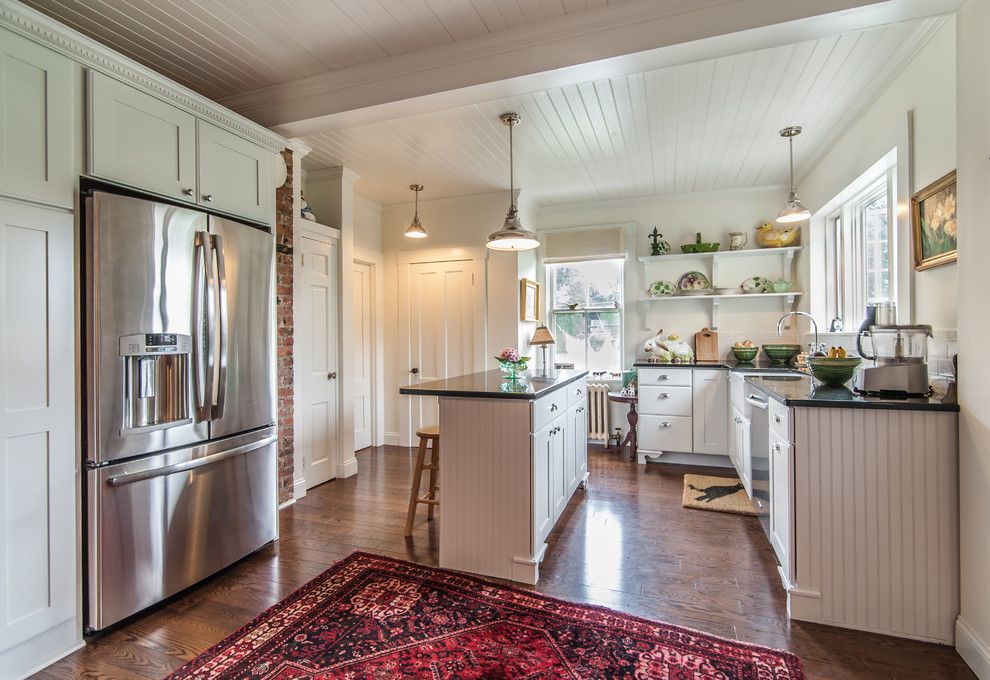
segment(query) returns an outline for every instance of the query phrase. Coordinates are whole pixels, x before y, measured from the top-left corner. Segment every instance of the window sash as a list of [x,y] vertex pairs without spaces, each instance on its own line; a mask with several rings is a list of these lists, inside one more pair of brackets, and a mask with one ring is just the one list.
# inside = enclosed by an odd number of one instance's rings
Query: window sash
[[[591,329],[591,315],[600,313],[615,312],[618,317],[618,337],[617,342],[618,348],[617,365],[608,369],[614,372],[621,372],[624,353],[624,276],[625,272],[624,267],[620,267],[619,272],[618,302],[610,305],[596,306],[580,306],[573,309],[554,309],[554,303],[556,296],[555,286],[556,280],[554,268],[568,263],[547,263],[546,272],[548,299],[550,303],[550,325],[552,330],[557,331],[557,315],[580,315],[584,317],[583,364],[586,368],[589,363]],[[570,351],[567,356],[574,357],[574,352]]]

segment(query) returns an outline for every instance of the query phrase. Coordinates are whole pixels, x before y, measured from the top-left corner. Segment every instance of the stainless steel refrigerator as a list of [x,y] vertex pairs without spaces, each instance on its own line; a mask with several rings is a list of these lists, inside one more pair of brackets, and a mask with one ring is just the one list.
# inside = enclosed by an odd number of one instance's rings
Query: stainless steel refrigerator
[[100,630],[198,582],[277,537],[273,271],[274,241],[270,232],[191,209],[97,190],[85,198],[85,415],[87,631]]

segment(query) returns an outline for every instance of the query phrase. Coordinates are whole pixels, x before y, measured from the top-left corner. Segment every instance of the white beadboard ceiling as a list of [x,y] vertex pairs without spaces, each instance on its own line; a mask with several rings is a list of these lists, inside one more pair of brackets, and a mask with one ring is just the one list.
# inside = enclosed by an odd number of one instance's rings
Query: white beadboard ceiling
[[787,184],[787,145],[777,132],[791,123],[805,126],[795,143],[796,174],[799,178],[813,167],[831,144],[930,37],[945,19],[931,18],[831,36],[805,42],[646,72],[626,75],[438,112],[331,131],[305,138],[314,151],[303,162],[308,169],[344,165],[362,175],[357,187],[362,195],[384,204],[410,201],[409,183],[424,183],[423,199],[490,192],[508,188],[508,136],[497,115],[509,109],[520,113],[523,122],[515,128],[516,185],[540,205],[686,192]]
[[54,0],[22,0],[25,4],[117,50],[214,100],[301,78],[481,36],[495,32],[617,3],[621,0]]

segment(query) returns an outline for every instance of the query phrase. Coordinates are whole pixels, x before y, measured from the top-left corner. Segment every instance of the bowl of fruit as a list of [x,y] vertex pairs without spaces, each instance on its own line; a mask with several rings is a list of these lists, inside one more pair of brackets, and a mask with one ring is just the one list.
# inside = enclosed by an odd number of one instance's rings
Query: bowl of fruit
[[733,345],[732,350],[733,354],[739,362],[748,363],[753,362],[759,351],[759,347],[754,344],[751,340],[747,340],[738,342]]
[[861,358],[856,356],[848,356],[847,351],[841,347],[831,347],[828,351],[826,356],[813,356],[807,358],[807,363],[814,377],[829,387],[841,387],[852,378],[856,368],[861,362]]

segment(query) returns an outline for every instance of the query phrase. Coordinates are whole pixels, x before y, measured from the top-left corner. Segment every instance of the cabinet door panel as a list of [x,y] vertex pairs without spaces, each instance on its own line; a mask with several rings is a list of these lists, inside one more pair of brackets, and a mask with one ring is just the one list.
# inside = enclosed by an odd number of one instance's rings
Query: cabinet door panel
[[727,372],[722,370],[693,370],[694,437],[694,452],[708,454],[725,454],[728,448],[727,421],[729,394]]
[[75,355],[73,252],[74,248],[73,217],[70,213],[0,201],[0,652],[76,617],[76,508]]
[[574,406],[568,410],[564,431],[564,461],[565,495],[569,497],[577,485],[578,477],[578,452],[577,448],[578,436],[578,422],[579,418],[578,407]]
[[153,192],[177,200],[195,202],[196,152],[196,119],[190,114],[154,97],[100,73],[90,72],[90,172],[94,175]]
[[0,193],[71,208],[74,202],[76,128],[73,77],[73,61],[9,31],[0,30]]
[[792,447],[776,433],[772,433],[770,445],[770,483],[771,505],[770,527],[771,541],[789,583],[793,583],[794,577],[791,532],[792,527],[791,512],[793,505],[793,492],[791,455]]
[[692,418],[676,416],[662,416],[646,414],[640,416],[638,427],[638,447],[645,451],[652,451],[691,452],[693,435],[692,430]]
[[198,202],[205,207],[267,224],[273,221],[274,189],[271,185],[272,154],[266,149],[236,135],[200,119],[198,123],[199,168],[199,189]]
[[566,491],[567,486],[565,456],[565,429],[566,419],[561,419],[551,430],[551,446],[550,450],[551,460],[551,493],[553,509],[552,518],[554,524],[565,507],[569,496]]
[[550,432],[552,428],[547,426],[532,436],[533,512],[533,554],[538,553],[538,548],[549,532],[554,521],[551,488],[552,471],[551,464],[551,437]]
[[586,405],[582,405],[578,407],[578,413],[576,431],[577,480],[580,484],[584,479],[588,471],[588,439],[587,435],[588,429],[588,414]]

